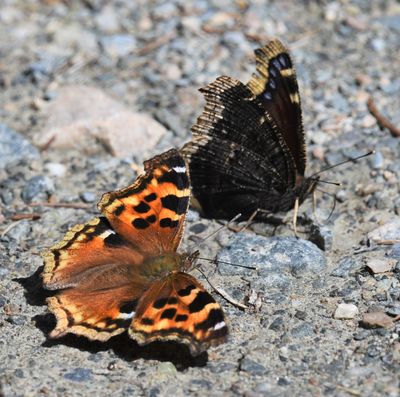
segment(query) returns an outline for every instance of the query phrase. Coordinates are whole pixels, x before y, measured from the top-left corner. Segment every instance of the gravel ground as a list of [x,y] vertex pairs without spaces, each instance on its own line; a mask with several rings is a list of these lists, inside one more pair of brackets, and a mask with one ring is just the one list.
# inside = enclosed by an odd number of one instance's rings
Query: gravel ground
[[[367,99],[372,95],[379,110],[396,125],[400,125],[400,60],[400,4],[394,0],[362,1],[220,1],[114,1],[2,0],[0,7],[0,247],[0,396],[168,396],[206,395],[221,396],[399,396],[400,346],[400,322],[390,321],[400,314],[400,243],[399,153],[400,140],[379,127],[367,109]],[[303,239],[294,240],[288,213],[286,223],[277,227],[259,224],[240,234],[225,228],[200,246],[201,256],[255,266],[257,271],[207,263],[202,266],[213,283],[250,308],[243,312],[216,295],[229,319],[231,334],[228,342],[194,359],[178,345],[157,343],[139,349],[125,334],[105,344],[71,336],[55,341],[45,337],[56,322],[46,311],[45,294],[40,286],[41,250],[59,240],[68,228],[97,214],[95,204],[103,192],[129,184],[142,160],[172,146],[181,146],[190,136],[190,127],[205,105],[197,89],[224,73],[246,82],[253,70],[252,51],[274,36],[290,46],[298,71],[309,152],[308,174],[374,148],[377,154],[355,164],[350,163],[323,174],[323,179],[342,182],[342,188],[325,185],[320,188],[335,194],[338,202],[332,218],[319,227],[313,219],[309,201],[301,207]],[[196,249],[200,237],[206,237],[221,225],[216,221],[203,219],[195,212],[190,210],[183,249]],[[332,196],[319,193],[317,216],[325,220],[332,207]],[[121,123],[115,122],[114,111],[128,120],[133,132],[123,130],[122,144],[109,139],[121,133]],[[363,316],[374,311],[390,317],[385,327],[375,326]],[[79,204],[74,208],[32,207],[32,203],[52,201]],[[129,155],[124,154],[124,141],[140,142]],[[157,127],[157,143],[141,137]],[[33,219],[19,219],[20,214],[34,214]],[[69,139],[53,139],[53,134]]]

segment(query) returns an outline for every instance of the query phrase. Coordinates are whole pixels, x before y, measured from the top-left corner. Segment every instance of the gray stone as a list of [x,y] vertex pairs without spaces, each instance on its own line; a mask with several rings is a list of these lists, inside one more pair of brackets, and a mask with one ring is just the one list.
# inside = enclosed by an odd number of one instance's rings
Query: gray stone
[[80,198],[86,203],[90,203],[95,202],[98,198],[98,197],[95,193],[91,192],[84,192],[80,193]]
[[250,373],[253,375],[263,375],[267,373],[268,371],[264,366],[247,357],[246,357],[241,360],[240,365],[240,370]]
[[33,146],[24,138],[20,135],[4,124],[0,124],[0,168],[7,166],[7,165],[22,159],[35,159],[39,157],[39,153],[37,149]]
[[303,323],[291,329],[290,334],[295,338],[300,338],[309,337],[315,335],[314,329],[314,325],[306,322]]
[[[322,251],[309,241],[288,237],[264,237],[243,232],[233,235],[228,245],[221,250],[218,256],[218,260],[225,261],[236,264],[256,267],[260,276],[275,275],[280,272],[288,271],[293,275],[299,276],[308,272],[312,272],[317,273],[326,268],[326,259]],[[247,275],[250,270],[221,264],[219,267],[222,274],[234,274]]]
[[382,154],[380,151],[376,151],[374,155],[370,156],[370,157],[368,160],[370,164],[373,169],[382,169],[384,164],[384,159]]
[[71,371],[64,374],[64,378],[75,382],[85,382],[91,379],[92,375],[92,371],[90,369],[84,368],[76,368]]
[[348,277],[350,273],[359,267],[357,262],[356,261],[353,257],[346,256],[340,260],[336,268],[332,271],[331,275],[336,277],[340,277],[344,278]]
[[6,319],[8,322],[14,325],[23,325],[26,321],[26,317],[22,315],[11,315],[6,318]]
[[30,203],[34,201],[46,201],[51,194],[55,191],[54,185],[52,181],[48,176],[38,175],[28,180],[22,192],[21,196],[25,203]]

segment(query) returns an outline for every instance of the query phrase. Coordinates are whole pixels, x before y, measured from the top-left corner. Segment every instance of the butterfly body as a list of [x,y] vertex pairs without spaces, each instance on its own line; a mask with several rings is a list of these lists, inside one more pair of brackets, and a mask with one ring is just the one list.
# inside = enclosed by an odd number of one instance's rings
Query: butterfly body
[[296,201],[301,202],[314,190],[318,179],[304,177],[306,165],[305,143],[299,93],[295,70],[287,49],[277,40],[273,40],[264,47],[255,51],[256,57],[257,71],[246,85],[228,76],[221,76],[212,83],[199,90],[205,95],[206,103],[204,111],[192,128],[193,139],[181,149],[189,162],[194,201],[206,217],[231,218],[241,213],[245,219],[258,210],[262,210],[257,217],[263,217],[265,212],[275,213],[292,209]]
[[104,194],[98,206],[104,215],[84,224],[75,226],[68,231],[61,242],[53,246],[44,253],[44,269],[42,275],[44,287],[50,290],[60,290],[57,294],[48,298],[49,310],[56,316],[57,324],[50,336],[56,338],[71,333],[84,336],[92,340],[106,341],[110,338],[128,330],[129,335],[140,344],[145,344],[158,340],[162,341],[171,340],[187,345],[194,356],[211,346],[225,342],[228,330],[221,307],[195,278],[186,272],[192,267],[196,255],[181,254],[176,252],[182,237],[185,218],[189,202],[190,187],[188,171],[184,160],[177,150],[173,149],[144,163],[146,172],[127,188]]

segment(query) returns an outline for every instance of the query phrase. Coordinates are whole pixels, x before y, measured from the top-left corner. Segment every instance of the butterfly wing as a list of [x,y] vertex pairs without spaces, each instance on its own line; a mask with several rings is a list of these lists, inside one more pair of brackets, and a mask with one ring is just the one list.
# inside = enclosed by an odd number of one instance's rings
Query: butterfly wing
[[57,322],[56,328],[51,332],[50,337],[60,337],[68,333],[83,335],[91,339],[106,340],[112,336],[122,332],[128,327],[132,317],[135,304],[139,298],[147,288],[146,279],[138,273],[138,266],[143,260],[143,254],[133,249],[126,240],[114,232],[105,218],[95,218],[85,224],[75,226],[67,232],[63,240],[49,249],[43,254],[45,263],[42,275],[44,287],[51,290],[64,289],[56,295],[47,299],[50,311],[56,316]]
[[153,255],[176,251],[182,236],[185,216],[188,208],[190,193],[190,184],[188,170],[184,160],[177,150],[172,149],[145,162],[144,163],[145,174],[138,177],[134,183],[126,188],[117,191],[104,194],[98,206],[108,220],[115,231],[133,245],[137,246],[143,252]]
[[129,335],[135,340],[142,345],[158,340],[165,341],[177,341],[187,345],[193,355],[197,355],[206,350],[209,346],[223,343],[227,338],[228,330],[221,307],[196,279],[187,273],[178,272],[168,276],[154,283],[141,299],[138,304],[134,319],[129,330]]
[[[224,76],[201,90],[205,94],[206,104],[204,111],[192,128],[194,139],[182,148],[182,152],[188,158],[194,195],[206,215],[212,217],[231,217],[241,213],[249,216],[257,208],[274,210],[279,196],[284,194],[287,189],[295,185],[295,167],[291,154],[271,117],[267,114],[248,87],[237,80]],[[269,202],[264,198],[269,197]]]
[[[182,235],[184,220],[189,198],[189,181],[184,161],[177,151],[172,150],[145,163],[146,174],[126,189],[104,195],[99,206],[109,218],[96,218],[83,225],[77,225],[67,232],[63,240],[44,253],[45,266],[42,275],[45,288],[53,290],[62,289],[58,295],[48,298],[49,309],[56,316],[57,324],[50,336],[59,337],[69,332],[85,336],[91,339],[106,340],[112,336],[122,332],[129,326],[137,302],[150,285],[143,263],[148,256],[156,256],[161,252],[175,251]],[[148,207],[152,213],[143,212]]]
[[260,102],[263,108],[273,119],[284,139],[295,161],[297,172],[303,177],[306,165],[305,138],[303,128],[301,107],[299,89],[294,67],[288,51],[279,40],[273,40],[263,47],[255,51],[256,59],[256,73],[254,73],[247,85]]

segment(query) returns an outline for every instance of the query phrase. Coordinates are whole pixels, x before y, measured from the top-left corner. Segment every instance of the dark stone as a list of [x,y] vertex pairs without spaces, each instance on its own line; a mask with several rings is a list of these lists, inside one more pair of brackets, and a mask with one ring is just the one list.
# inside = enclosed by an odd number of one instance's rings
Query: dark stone
[[282,317],[278,317],[276,318],[275,318],[271,324],[270,323],[269,329],[276,331],[278,331],[283,330],[284,326],[284,318]]
[[92,373],[93,372],[89,369],[85,368],[76,368],[71,371],[64,374],[64,378],[75,382],[85,382],[91,379]]
[[160,389],[156,387],[153,387],[149,392],[149,397],[156,397],[160,395]]
[[81,193],[80,194],[80,198],[81,198],[83,202],[87,203],[91,203],[97,200],[97,195],[95,193],[91,192],[83,192]]
[[253,375],[263,375],[267,373],[268,371],[264,366],[246,357],[241,360],[240,365],[240,370],[250,373]]
[[295,314],[295,317],[301,320],[305,320],[307,318],[307,314],[306,312],[301,310],[297,310]]
[[26,317],[22,315],[11,315],[6,318],[6,321],[14,325],[21,325],[25,324],[26,320]]
[[34,201],[46,201],[51,194],[55,191],[54,185],[52,181],[48,176],[38,175],[28,180],[22,192],[22,198],[25,203],[30,203]]
[[354,334],[353,339],[354,337],[354,340],[360,341],[365,339],[370,335],[370,331],[365,329],[363,329]]
[[307,337],[315,335],[314,329],[314,325],[313,325],[309,323],[303,323],[291,329],[291,335],[295,338],[300,338]]
[[279,377],[278,382],[277,381],[278,385],[282,386],[286,386],[290,384],[290,382],[287,378],[283,377]]
[[207,228],[207,226],[201,223],[196,223],[198,224],[192,225],[189,229],[189,231],[195,234],[199,234],[206,230]]
[[347,256],[340,260],[337,267],[332,271],[331,275],[333,276],[340,277],[344,278],[349,276],[350,272],[358,267],[358,265],[356,261],[353,257]]

